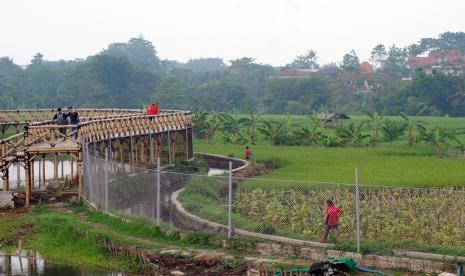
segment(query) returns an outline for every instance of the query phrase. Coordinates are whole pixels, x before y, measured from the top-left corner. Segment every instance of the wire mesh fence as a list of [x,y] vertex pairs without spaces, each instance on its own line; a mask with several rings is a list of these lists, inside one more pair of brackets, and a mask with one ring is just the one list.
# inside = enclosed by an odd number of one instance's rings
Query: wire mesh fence
[[[240,229],[255,233],[297,239],[307,241],[332,243],[336,249],[357,252],[390,255],[403,251],[412,251],[461,256],[465,256],[465,191],[461,189],[437,189],[356,185],[354,175],[354,184],[236,177],[227,169],[223,161],[209,166],[220,168],[214,175],[209,175],[193,162],[182,167],[176,166],[163,166],[159,169],[141,168],[113,161],[109,158],[94,157],[89,154],[84,154],[85,183],[84,188],[85,197],[101,210],[114,214],[140,216],[169,223],[178,227],[190,227],[186,223],[173,215],[173,193],[177,192],[177,200],[188,213],[198,218],[223,225],[233,235]],[[206,227],[196,231],[209,231]],[[328,200],[332,201],[333,205],[328,206]]]

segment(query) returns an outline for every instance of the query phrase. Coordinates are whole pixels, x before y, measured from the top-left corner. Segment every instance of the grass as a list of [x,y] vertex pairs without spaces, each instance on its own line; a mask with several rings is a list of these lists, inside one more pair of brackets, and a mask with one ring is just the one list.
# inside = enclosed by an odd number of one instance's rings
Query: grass
[[[272,146],[263,144],[252,146],[252,150],[256,159],[270,159],[277,158],[283,161],[283,166],[274,170],[262,178],[281,180],[290,180],[347,183],[354,183],[354,168],[358,167],[361,184],[370,185],[385,185],[415,187],[436,187],[465,186],[465,164],[463,160],[440,159],[435,157],[432,149],[422,145],[409,146],[396,143],[395,145],[385,144],[377,148],[334,148],[299,146]],[[217,143],[207,143],[202,140],[196,140],[195,147],[196,151],[243,157],[244,147],[240,145],[236,145]],[[301,188],[308,184],[295,181],[248,181],[240,187],[252,189],[257,187],[268,188]]]
[[[211,234],[183,232],[164,225],[160,227],[155,226],[153,222],[139,218],[133,218],[126,220],[101,213],[91,211],[81,204],[73,204],[69,206],[71,211],[51,209],[45,205],[37,205],[29,214],[18,217],[6,217],[0,218],[0,246],[2,250],[11,249],[6,252],[11,252],[17,249],[19,240],[23,240],[23,248],[29,248],[37,251],[46,259],[58,264],[63,264],[77,267],[82,266],[92,270],[104,270],[126,272],[139,272],[146,268],[130,258],[112,256],[101,246],[96,241],[104,239],[111,239],[117,244],[124,243],[134,247],[152,252],[159,252],[165,249],[175,249],[196,250],[222,247],[222,241],[224,237]],[[24,232],[25,228],[28,232]]]

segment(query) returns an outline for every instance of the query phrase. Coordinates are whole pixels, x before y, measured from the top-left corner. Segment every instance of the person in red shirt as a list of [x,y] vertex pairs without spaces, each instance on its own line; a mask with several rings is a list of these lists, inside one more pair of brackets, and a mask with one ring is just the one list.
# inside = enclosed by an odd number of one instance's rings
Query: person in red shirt
[[154,106],[154,112],[155,114],[153,115],[158,115],[159,111],[159,103],[157,102]]
[[246,160],[250,160],[252,153],[251,148],[250,150],[249,146],[246,146],[245,151],[245,158]]
[[151,116],[156,115],[157,115],[158,111],[157,111],[158,109],[155,104],[150,104],[147,108],[147,115]]
[[327,200],[326,205],[327,205],[325,221],[324,223],[325,229],[323,235],[323,237],[322,242],[325,243],[329,234],[329,233],[332,229],[333,233],[333,234],[336,238],[338,235],[339,216],[343,213],[343,210],[338,208],[334,205],[332,200]]

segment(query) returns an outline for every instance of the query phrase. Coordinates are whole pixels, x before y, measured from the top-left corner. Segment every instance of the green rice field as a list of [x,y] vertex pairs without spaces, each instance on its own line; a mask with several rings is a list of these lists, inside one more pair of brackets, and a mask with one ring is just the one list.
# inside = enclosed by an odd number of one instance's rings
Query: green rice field
[[[391,144],[387,142],[381,144],[375,148],[371,146],[355,148],[354,147],[332,148],[317,146],[271,146],[267,140],[259,139],[257,145],[250,146],[255,160],[275,159],[283,165],[279,168],[274,170],[262,178],[327,182],[355,183],[354,168],[358,167],[361,185],[381,185],[415,187],[465,187],[465,160],[451,159],[443,159],[435,157],[433,148],[421,142],[409,147],[402,136],[398,141]],[[244,145],[225,144],[220,140],[221,133],[213,141],[195,140],[195,151],[221,154],[244,158]],[[465,140],[465,118],[429,117],[421,117],[428,127],[438,126],[456,133],[459,139]],[[258,186],[262,188],[301,188],[303,184],[290,181],[274,181],[264,186],[254,181],[248,181],[242,188],[254,188]],[[302,126],[310,120],[307,116],[264,115],[264,119],[289,120],[291,125]],[[367,116],[352,116],[351,121],[359,121],[366,120]],[[401,120],[401,117],[391,117],[391,119]]]

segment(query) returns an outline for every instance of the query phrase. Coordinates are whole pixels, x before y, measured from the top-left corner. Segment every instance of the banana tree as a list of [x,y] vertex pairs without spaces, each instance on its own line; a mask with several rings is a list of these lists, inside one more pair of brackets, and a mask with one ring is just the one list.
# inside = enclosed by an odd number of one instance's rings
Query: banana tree
[[272,145],[278,145],[283,138],[285,137],[289,130],[288,125],[286,121],[277,121],[272,120],[268,121],[263,121],[261,126],[257,129],[261,134],[265,136],[266,139],[270,140]]
[[369,123],[369,124],[371,128],[371,140],[372,144],[376,147],[378,144],[380,140],[380,134],[382,130],[382,125],[384,117],[383,115],[376,112],[369,112],[365,111],[364,113],[370,118]]
[[232,116],[226,113],[222,113],[219,117],[220,127],[220,131],[222,132],[223,136],[223,142],[226,143],[241,144],[245,144],[246,140],[241,130],[242,129],[242,125],[240,121],[241,120],[236,119]]
[[302,142],[307,145],[313,145],[323,140],[324,136],[325,137],[320,125],[312,121],[312,123],[294,132],[294,135],[296,139]]
[[381,129],[384,137],[392,144],[394,140],[399,138],[404,132],[406,128],[406,123],[402,122],[398,122],[391,120],[385,120]]
[[366,123],[362,122],[360,124],[356,125],[352,123],[347,126],[343,126],[336,128],[335,134],[339,137],[344,144],[350,143],[351,144],[355,146],[360,146],[365,144],[365,140],[371,136],[369,135],[364,133],[365,128],[365,124]]
[[415,119],[414,117],[408,117],[405,113],[401,112],[399,114],[406,124],[407,138],[408,145],[412,146],[415,141],[417,132],[422,132],[426,131],[425,124],[423,121]]
[[433,146],[435,148],[436,154],[438,154],[440,150],[440,148],[445,146],[449,140],[453,140],[455,138],[452,134],[448,133],[441,128],[440,127],[436,127],[432,129],[422,130],[420,139],[424,141],[429,145]]
[[257,128],[261,121],[261,113],[256,113],[250,112],[248,117],[244,117],[240,119],[239,118],[239,122],[242,126],[247,128],[247,134],[249,141],[251,144],[255,144],[257,139]]

